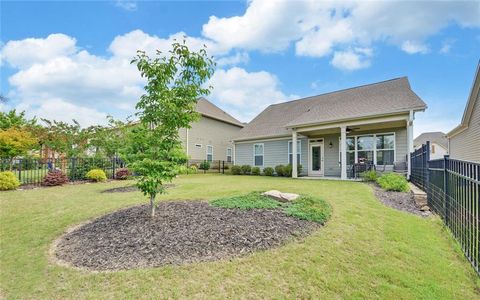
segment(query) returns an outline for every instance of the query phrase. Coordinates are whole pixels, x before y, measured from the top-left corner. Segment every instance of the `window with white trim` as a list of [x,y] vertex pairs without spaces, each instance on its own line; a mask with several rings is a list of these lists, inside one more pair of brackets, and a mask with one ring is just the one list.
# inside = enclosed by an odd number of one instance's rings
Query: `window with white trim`
[[380,134],[376,136],[376,164],[381,165],[393,165],[394,161],[395,161],[394,156],[395,138],[393,134]]
[[264,158],[264,144],[254,144],[254,166],[263,166]]
[[[293,156],[292,153],[293,151],[292,146],[293,142],[292,141],[288,141],[288,163],[290,164],[294,163],[292,161]],[[301,140],[297,140],[297,164],[300,164],[301,162]]]
[[213,161],[213,146],[209,145],[207,145],[206,158],[206,160],[210,162]]
[[[351,165],[355,163],[364,162],[372,162],[377,165],[393,165],[395,160],[395,133],[387,133],[385,134],[376,134],[356,136],[350,136],[346,138],[347,154],[347,165]],[[339,162],[341,162],[341,145],[339,148]],[[341,143],[341,138],[339,138],[339,142]]]
[[227,157],[227,162],[230,162],[228,163],[232,162],[232,148],[227,148],[226,159]]

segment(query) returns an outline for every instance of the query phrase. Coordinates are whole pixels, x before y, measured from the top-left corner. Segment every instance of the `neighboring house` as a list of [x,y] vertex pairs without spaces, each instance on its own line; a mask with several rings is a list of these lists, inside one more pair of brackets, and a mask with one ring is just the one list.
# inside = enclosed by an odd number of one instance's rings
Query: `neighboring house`
[[417,149],[419,148],[428,141],[430,142],[430,159],[439,159],[443,157],[448,154],[448,139],[445,133],[441,132],[427,132],[423,133],[414,139],[414,148]]
[[219,160],[223,160],[229,162],[233,162],[233,144],[232,139],[245,125],[204,98],[200,98],[197,103],[197,112],[201,114],[200,120],[191,124],[191,129],[180,129],[180,136],[187,155],[193,160],[206,160],[210,161]]
[[377,165],[377,169],[389,171],[400,165],[410,173],[409,154],[413,149],[413,125],[415,112],[424,111],[427,106],[412,90],[407,77],[385,81],[278,104],[271,105],[244,127],[234,139],[235,145],[235,163],[239,165],[246,164],[263,168],[292,163],[293,169],[292,177],[297,177],[296,164],[302,164],[302,175],[315,176],[332,176],[347,179],[353,164],[369,162]]
[[480,99],[479,101],[480,93],[480,62],[479,62],[473,84],[462,119],[461,124],[448,133],[447,135],[449,139],[449,152],[450,158],[476,162],[480,162]]

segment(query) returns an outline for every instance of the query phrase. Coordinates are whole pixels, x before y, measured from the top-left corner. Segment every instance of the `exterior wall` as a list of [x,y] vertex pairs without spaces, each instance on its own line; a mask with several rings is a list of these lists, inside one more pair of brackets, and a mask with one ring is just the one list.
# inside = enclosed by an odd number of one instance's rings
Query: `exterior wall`
[[[191,159],[205,160],[207,153],[207,145],[213,146],[213,160],[227,160],[226,151],[227,153],[227,148],[232,148],[232,161],[233,159],[233,144],[231,141],[241,128],[237,126],[210,118],[202,116],[200,120],[192,124],[192,128],[188,129],[188,134],[186,129],[181,129],[179,133],[185,149],[188,147],[188,154]],[[197,147],[196,144],[201,145],[201,147]],[[188,145],[187,144],[187,134],[188,136]]]
[[476,98],[469,124],[468,123],[468,128],[454,136],[449,138],[449,152],[451,158],[476,162],[480,162],[480,93]]
[[[264,143],[264,167],[274,167],[280,164],[288,164],[288,143],[291,139],[286,138],[281,140],[252,142],[244,143],[236,143],[235,148],[236,164],[241,165],[247,164],[253,166],[253,145],[256,143]],[[302,150],[301,157],[302,171],[301,175],[307,175],[309,162],[309,148],[308,139],[324,138],[324,176],[334,176],[339,177],[341,174],[339,159],[340,133],[336,134],[320,135],[308,138],[300,137]],[[408,152],[407,137],[407,131],[404,127],[400,128],[372,130],[352,133],[346,136],[350,136],[379,133],[386,133],[395,132],[395,158],[396,162],[406,162],[406,156]],[[392,170],[394,166],[387,166],[386,171]],[[331,141],[332,147],[329,146]]]
[[430,148],[430,159],[439,159],[444,158],[444,156],[448,154],[448,150],[441,146],[435,143],[431,143]]
[[[243,143],[236,143],[235,148],[235,164],[240,165],[247,165],[254,166],[254,144],[259,143],[264,144],[264,165],[260,167],[262,170],[266,167],[274,167],[281,164],[286,166],[288,163],[288,143],[292,139],[284,138],[286,139],[279,140],[263,141]],[[301,174],[303,175],[307,173],[308,152],[308,140],[304,138],[298,138],[301,142],[301,159],[300,163],[302,166],[302,170]]]

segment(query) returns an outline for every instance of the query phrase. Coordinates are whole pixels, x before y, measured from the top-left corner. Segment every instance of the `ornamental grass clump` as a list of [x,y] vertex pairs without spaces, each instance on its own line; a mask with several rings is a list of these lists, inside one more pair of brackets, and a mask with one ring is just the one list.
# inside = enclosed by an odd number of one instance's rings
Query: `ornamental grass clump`
[[409,190],[408,183],[405,177],[402,175],[394,173],[388,173],[379,177],[376,181],[379,185],[379,186],[385,190],[389,191],[404,192],[408,192]]
[[51,170],[53,171],[49,171],[42,181],[42,186],[57,186],[62,185],[68,182],[69,180],[67,175],[60,170]]
[[100,169],[93,169],[88,172],[87,171],[86,178],[89,180],[96,182],[102,182],[108,180],[104,171]]
[[0,172],[0,190],[13,190],[17,189],[20,185],[19,181],[13,172],[7,171],[3,171],[5,172]]

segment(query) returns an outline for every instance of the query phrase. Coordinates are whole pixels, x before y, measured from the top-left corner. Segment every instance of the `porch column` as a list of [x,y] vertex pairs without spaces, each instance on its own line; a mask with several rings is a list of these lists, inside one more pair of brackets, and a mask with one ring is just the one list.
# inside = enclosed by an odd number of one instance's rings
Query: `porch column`
[[297,133],[295,129],[293,129],[292,134],[292,178],[296,178],[298,177],[297,166]]
[[347,161],[346,148],[346,126],[342,126],[341,128],[340,126],[341,132],[340,146],[341,156],[341,178],[342,180],[346,180],[347,178],[347,164],[346,159]]
[[410,179],[411,173],[411,154],[414,150],[413,141],[413,125],[414,115],[413,110],[410,110],[408,122],[407,120],[407,143],[408,147],[407,162],[407,178]]

